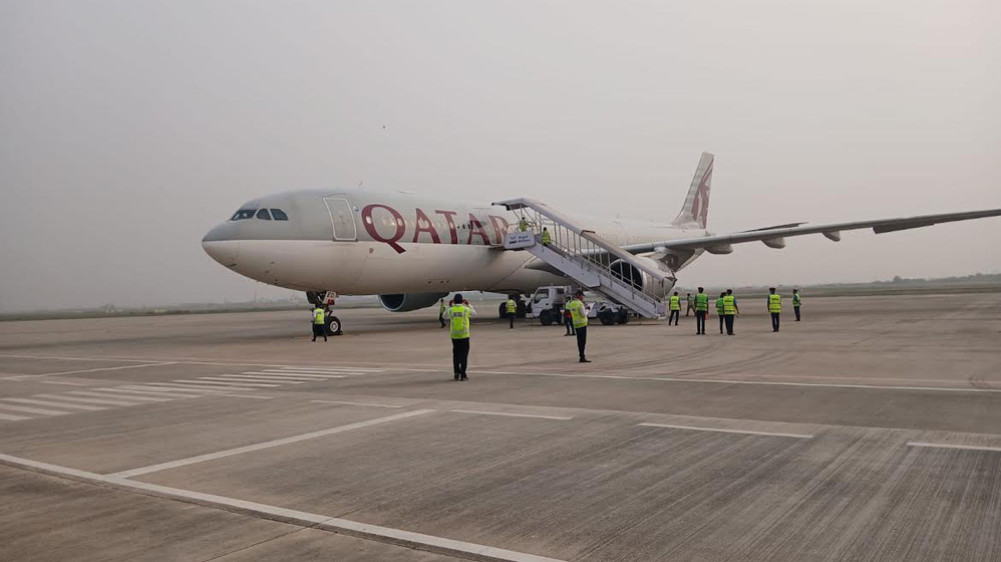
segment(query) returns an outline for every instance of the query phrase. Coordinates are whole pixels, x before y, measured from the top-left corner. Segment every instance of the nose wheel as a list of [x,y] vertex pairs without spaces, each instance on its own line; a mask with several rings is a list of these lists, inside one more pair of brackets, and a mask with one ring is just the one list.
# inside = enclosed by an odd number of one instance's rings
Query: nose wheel
[[341,321],[336,316],[328,315],[325,321],[325,325],[327,334],[331,336],[340,335],[342,334],[342,328]]

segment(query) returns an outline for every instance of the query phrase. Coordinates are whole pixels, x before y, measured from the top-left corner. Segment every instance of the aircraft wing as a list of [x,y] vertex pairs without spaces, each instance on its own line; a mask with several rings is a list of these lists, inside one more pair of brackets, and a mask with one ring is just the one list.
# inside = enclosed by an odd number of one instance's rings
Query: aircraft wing
[[780,248],[785,247],[785,238],[813,234],[821,234],[833,241],[839,241],[841,231],[871,228],[877,234],[923,227],[943,223],[1001,216],[1001,209],[984,210],[926,215],[911,217],[801,226],[803,223],[726,234],[684,239],[669,240],[625,246],[621,249],[635,254],[660,250],[705,250],[711,253],[727,254],[732,251],[732,244],[760,241],[769,247]]

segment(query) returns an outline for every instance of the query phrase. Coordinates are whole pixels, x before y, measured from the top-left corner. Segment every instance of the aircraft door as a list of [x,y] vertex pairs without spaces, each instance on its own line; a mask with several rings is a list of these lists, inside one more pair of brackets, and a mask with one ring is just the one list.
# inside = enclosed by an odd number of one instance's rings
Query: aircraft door
[[338,241],[353,241],[357,240],[357,231],[351,207],[348,201],[342,198],[332,198],[324,198],[331,219],[333,234],[333,240]]

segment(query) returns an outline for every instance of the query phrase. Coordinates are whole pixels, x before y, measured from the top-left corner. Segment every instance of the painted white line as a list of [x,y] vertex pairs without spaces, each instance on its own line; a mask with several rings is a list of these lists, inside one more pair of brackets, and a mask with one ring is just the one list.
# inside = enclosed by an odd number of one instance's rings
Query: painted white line
[[157,396],[180,399],[185,398],[194,398],[201,395],[179,394],[174,394],[157,391],[152,391],[134,390],[126,388],[103,388],[102,391],[117,394],[124,398],[131,398]]
[[131,402],[119,400],[97,399],[99,398],[71,396],[67,394],[59,395],[40,394],[36,396],[48,399],[63,400],[75,402],[81,402],[87,404],[109,405],[118,406],[131,406],[138,405],[138,402]]
[[741,434],[795,438],[804,439],[812,439],[815,435],[777,432],[770,432],[716,428],[689,426],[669,424],[649,423],[640,423],[639,426],[664,428],[684,430],[713,432],[737,434]]
[[[192,393],[201,396],[218,394],[225,391],[202,388],[195,388],[178,385],[166,386],[170,383],[150,383],[150,385],[133,385],[123,386],[122,388],[134,390],[154,391],[164,393]],[[152,384],[163,385],[165,386],[152,386]]]
[[17,412],[22,412],[43,415],[56,416],[69,414],[70,412],[21,406],[4,404],[0,404],[0,408]]
[[[293,373],[297,375],[312,374],[326,378],[346,378],[348,375],[338,374],[331,374],[309,373]],[[260,371],[248,371],[241,374],[252,375],[270,375],[276,373],[272,373]],[[292,372],[287,374],[293,374]]]
[[150,386],[162,387],[179,390],[183,389],[192,390],[192,389],[207,392],[224,392],[237,390],[252,391],[257,389],[244,386],[239,387],[234,385],[226,385],[219,383],[208,383],[205,381],[200,381],[205,385],[199,384],[194,384],[194,381],[186,381],[182,383],[144,383],[145,385]]
[[134,481],[114,476],[104,476],[89,472],[7,455],[0,454],[0,463],[22,469],[28,469],[47,474],[92,483],[97,483],[123,490],[200,505],[208,507],[306,527],[310,527],[378,542],[431,552],[448,556],[492,562],[565,562],[560,560],[472,543],[351,521],[319,514],[299,511],[226,497]]
[[311,400],[311,402],[318,403],[342,405],[350,405],[371,407],[392,408],[403,408],[406,406],[398,405],[394,405],[375,403],[356,402],[346,401],[320,400]]
[[4,401],[22,403],[31,405],[31,404],[50,407],[54,407],[73,408],[88,411],[96,411],[105,410],[106,408],[102,407],[78,404],[72,404],[63,402],[59,402],[19,398],[8,398]]
[[317,380],[321,380],[329,378],[345,378],[341,375],[318,374],[290,373],[267,371],[259,371],[255,372],[244,372],[241,376],[249,376],[275,378],[302,380],[309,380],[313,381]]
[[252,388],[275,388],[280,386],[279,384],[267,383],[245,382],[235,381],[218,377],[199,377],[199,380],[176,380],[173,382],[180,382],[186,384],[205,384],[209,385],[233,387]]
[[139,475],[151,473],[227,457],[261,450],[358,429],[399,420],[430,413],[435,410],[415,410],[391,416],[364,421],[337,427],[236,448],[153,465],[134,469],[109,475],[121,478],[129,478]]
[[[288,379],[265,377],[241,375],[220,375],[210,380],[216,380],[220,379],[235,382],[260,382],[286,384],[301,384],[306,381],[299,379]],[[199,377],[203,379],[209,379],[209,377]]]
[[1001,452],[1001,447],[968,445],[952,444],[917,442],[909,442],[905,445],[909,447],[926,448],[959,449],[965,450],[984,451]]
[[345,371],[368,372],[383,372],[385,369],[362,367],[328,367],[320,366],[322,367],[308,366],[282,366],[281,370],[306,370],[329,371]]
[[162,397],[158,397],[123,395],[116,392],[112,392],[101,390],[100,392],[78,391],[67,393],[70,394],[79,395],[91,397],[118,400],[132,401],[149,402],[161,402],[170,401],[170,398]]
[[452,412],[470,414],[489,415],[513,417],[546,419],[550,420],[567,421],[572,420],[572,417],[556,416],[527,414],[500,412],[496,412],[472,410],[454,409],[448,411]]
[[254,399],[265,400],[272,399],[275,397],[268,396],[252,395],[248,395],[225,393],[221,393],[217,395],[220,396],[232,397],[241,398]]
[[932,387],[922,386],[896,386],[849,384],[825,383],[788,382],[776,381],[753,381],[726,379],[685,379],[665,377],[656,377],[648,380],[654,380],[670,382],[752,385],[786,386],[801,387],[838,388],[895,391],[933,391],[937,392],[994,393],[1001,392],[1001,389]]
[[71,386],[87,386],[89,383],[84,383],[67,381],[46,380],[42,381],[37,381],[44,384],[70,385]]
[[27,420],[33,418],[22,416],[12,415],[0,413],[0,420],[15,421]]
[[163,366],[176,364],[176,362],[170,361],[168,362],[159,362],[136,365],[130,365],[111,367],[64,371],[47,373],[29,376],[39,377],[62,375],[108,371],[128,369],[132,369],[148,367]]

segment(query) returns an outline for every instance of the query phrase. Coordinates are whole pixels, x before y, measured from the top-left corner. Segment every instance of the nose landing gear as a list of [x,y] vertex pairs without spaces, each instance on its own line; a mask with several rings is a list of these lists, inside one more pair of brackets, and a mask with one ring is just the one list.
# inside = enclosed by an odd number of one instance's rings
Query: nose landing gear
[[322,291],[318,292],[306,292],[307,298],[311,304],[323,306],[325,314],[325,331],[328,336],[343,335],[341,320],[331,313],[331,308],[335,302],[336,293],[329,291],[325,292]]

